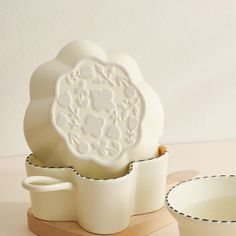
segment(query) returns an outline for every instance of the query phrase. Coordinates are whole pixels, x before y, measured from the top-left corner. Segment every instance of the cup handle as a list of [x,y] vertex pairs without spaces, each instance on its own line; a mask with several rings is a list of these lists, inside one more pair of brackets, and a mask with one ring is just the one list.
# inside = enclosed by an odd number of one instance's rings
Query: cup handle
[[47,176],[29,176],[31,177],[26,177],[22,182],[22,186],[26,189],[30,191],[37,192],[47,192],[52,191],[69,190],[73,190],[73,184],[70,182],[65,182],[61,179]]

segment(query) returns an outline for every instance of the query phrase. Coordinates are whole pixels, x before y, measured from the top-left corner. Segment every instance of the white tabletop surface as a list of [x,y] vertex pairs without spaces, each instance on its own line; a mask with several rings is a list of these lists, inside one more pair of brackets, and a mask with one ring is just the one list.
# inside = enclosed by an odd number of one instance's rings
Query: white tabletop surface
[[[26,212],[30,205],[29,193],[21,187],[21,181],[25,176],[25,171],[24,166],[25,156],[15,156],[6,158],[0,156],[0,190],[1,188],[0,197],[0,235],[7,236],[26,236],[35,235],[27,229],[26,220]],[[199,171],[201,175],[226,174],[236,174],[236,140],[232,141],[225,141],[210,143],[197,143],[191,144],[171,145],[167,146],[170,153],[169,166],[169,172],[171,172],[186,169],[195,169]],[[153,236],[178,236],[178,229],[176,224],[173,224],[150,235]]]

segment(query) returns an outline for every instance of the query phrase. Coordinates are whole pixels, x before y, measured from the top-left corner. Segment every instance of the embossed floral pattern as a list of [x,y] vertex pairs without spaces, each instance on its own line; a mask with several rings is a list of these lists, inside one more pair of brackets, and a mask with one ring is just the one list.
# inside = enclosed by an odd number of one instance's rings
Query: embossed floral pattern
[[108,64],[104,64],[93,59],[84,59],[69,73],[58,79],[56,90],[56,97],[54,101],[52,110],[53,122],[57,130],[64,138],[69,148],[80,157],[88,157],[107,162],[113,161],[121,155],[126,150],[138,143],[141,133],[141,125],[144,112],[144,102],[140,93],[131,80],[126,72],[120,66]]

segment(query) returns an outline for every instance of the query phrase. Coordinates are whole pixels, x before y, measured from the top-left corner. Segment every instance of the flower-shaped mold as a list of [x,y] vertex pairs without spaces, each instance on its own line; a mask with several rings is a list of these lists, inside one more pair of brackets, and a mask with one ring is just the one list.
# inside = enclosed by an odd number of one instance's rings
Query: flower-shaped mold
[[141,126],[145,108],[143,99],[138,90],[131,82],[127,73],[116,65],[110,64],[106,65],[94,59],[81,60],[73,71],[59,78],[56,89],[56,96],[53,103],[52,114],[52,122],[58,132],[65,140],[69,149],[75,156],[85,160],[92,159],[100,163],[108,164],[113,162],[122,155],[124,151],[135,145],[139,141],[141,134]]
[[33,153],[48,166],[72,166],[84,176],[96,178],[110,178],[124,175],[130,162],[155,157],[160,138],[163,132],[163,109],[157,94],[143,80],[137,64],[131,57],[124,53],[106,52],[99,47],[89,42],[72,42],[64,47],[55,59],[40,66],[34,73],[31,79],[30,90],[30,96],[31,100],[25,115],[24,125],[26,140]]
[[23,186],[30,191],[33,215],[40,219],[51,221],[76,221],[87,231],[99,234],[109,234],[118,232],[125,229],[128,225],[130,220],[130,216],[140,214],[151,212],[160,209],[164,204],[166,185],[166,181],[168,158],[168,152],[157,158],[152,158],[147,160],[132,162],[129,166],[129,170],[124,176],[111,179],[94,179],[82,176],[72,167],[56,167],[52,168],[45,166],[33,155],[28,157],[26,163],[26,168],[28,177],[22,181]]

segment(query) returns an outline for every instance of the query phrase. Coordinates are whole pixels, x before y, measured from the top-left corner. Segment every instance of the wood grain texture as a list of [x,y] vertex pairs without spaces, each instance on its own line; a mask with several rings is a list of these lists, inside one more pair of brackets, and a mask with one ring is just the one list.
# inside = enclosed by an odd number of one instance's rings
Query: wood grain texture
[[[149,234],[170,224],[174,222],[174,220],[170,214],[168,213],[167,209],[163,207],[163,208],[158,211],[152,213],[141,215],[136,216],[132,216],[131,219],[130,224],[127,229],[118,233],[112,234],[115,236],[128,236],[132,235],[141,236]],[[86,231],[82,228],[81,228],[77,222],[53,222],[45,221],[38,219],[32,215],[31,208],[28,211],[28,226],[31,231],[36,234],[42,236],[87,236],[96,235]]]

